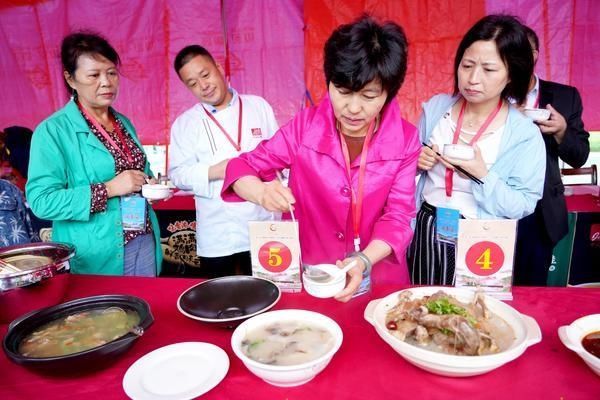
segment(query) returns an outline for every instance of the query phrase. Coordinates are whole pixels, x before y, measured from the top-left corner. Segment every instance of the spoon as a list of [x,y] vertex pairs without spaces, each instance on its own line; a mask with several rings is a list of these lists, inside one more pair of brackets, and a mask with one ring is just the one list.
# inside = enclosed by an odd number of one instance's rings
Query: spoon
[[[138,337],[143,335],[145,331],[143,327],[141,326],[134,326],[130,328],[128,332],[132,333]],[[126,311],[120,307],[114,306],[112,306],[102,311],[102,313],[106,313],[113,312],[115,311],[126,315]],[[118,338],[114,340],[118,340],[120,338]]]
[[[322,282],[326,282],[338,279],[346,274],[349,270],[357,265],[357,260],[353,260],[341,269],[336,266],[332,264],[321,264],[312,266],[307,272],[307,276],[311,279],[315,281]],[[319,273],[315,274],[315,270]]]
[[[291,204],[288,201],[288,206],[291,218],[294,223],[296,221],[293,209]],[[281,183],[283,186],[283,179],[284,181],[283,174],[280,172],[282,171],[277,170],[276,173],[277,178],[280,184]]]

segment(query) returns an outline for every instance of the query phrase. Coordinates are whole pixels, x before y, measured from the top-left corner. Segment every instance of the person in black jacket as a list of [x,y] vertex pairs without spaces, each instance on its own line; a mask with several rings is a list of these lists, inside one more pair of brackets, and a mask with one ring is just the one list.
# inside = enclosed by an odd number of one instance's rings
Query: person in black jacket
[[[559,158],[574,168],[580,168],[586,161],[589,154],[589,134],[584,128],[584,124],[581,117],[583,109],[581,98],[577,88],[539,79],[535,73],[531,78],[528,96],[524,108],[544,108],[550,110],[550,118],[545,121],[537,122],[544,139],[547,156],[547,162],[543,197],[538,202],[534,213],[520,220],[518,226],[517,241],[515,257],[514,285],[542,286],[546,285],[554,245],[568,233],[567,209],[558,161]],[[539,40],[535,32],[530,27],[525,27],[533,50],[534,62],[538,59]]]

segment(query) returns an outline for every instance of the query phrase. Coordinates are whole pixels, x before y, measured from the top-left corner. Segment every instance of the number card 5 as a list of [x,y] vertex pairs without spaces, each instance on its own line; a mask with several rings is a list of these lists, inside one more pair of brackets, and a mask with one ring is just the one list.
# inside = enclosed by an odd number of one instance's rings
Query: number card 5
[[298,223],[294,221],[250,221],[249,225],[250,247],[253,275],[273,281],[283,292],[297,292],[301,290],[300,268],[301,258],[298,231]]

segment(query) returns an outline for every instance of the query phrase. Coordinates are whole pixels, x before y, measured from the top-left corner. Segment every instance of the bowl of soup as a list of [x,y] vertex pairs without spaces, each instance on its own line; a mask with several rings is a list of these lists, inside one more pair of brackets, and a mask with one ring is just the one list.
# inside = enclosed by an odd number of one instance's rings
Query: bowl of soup
[[328,317],[319,313],[303,310],[290,309],[267,312],[249,319],[238,326],[233,333],[231,340],[231,345],[234,353],[254,375],[275,386],[287,387],[301,385],[311,380],[325,369],[341,346],[343,339],[343,334],[341,329],[335,321]]
[[576,353],[596,374],[600,376],[600,314],[593,314],[578,319],[566,326],[561,326],[558,330],[558,334],[560,339],[565,346]]
[[149,306],[143,299],[125,295],[102,295],[79,299],[28,313],[11,323],[3,342],[3,348],[9,359],[16,363],[29,367],[52,372],[79,371],[105,366],[133,345],[136,340],[140,338],[154,321]]
[[[310,274],[306,269],[302,274],[303,288],[311,295],[318,298],[331,298],[343,290],[346,284],[346,274],[339,274],[336,276],[332,276],[325,273]],[[335,271],[338,267],[333,264],[322,264]]]
[[364,316],[367,321],[372,324],[380,338],[408,362],[420,368],[438,375],[454,377],[463,377],[483,374],[491,371],[521,356],[528,347],[540,342],[542,337],[540,327],[534,319],[517,311],[512,307],[490,296],[467,289],[447,287],[418,287],[395,292],[381,299],[371,301],[365,309]]

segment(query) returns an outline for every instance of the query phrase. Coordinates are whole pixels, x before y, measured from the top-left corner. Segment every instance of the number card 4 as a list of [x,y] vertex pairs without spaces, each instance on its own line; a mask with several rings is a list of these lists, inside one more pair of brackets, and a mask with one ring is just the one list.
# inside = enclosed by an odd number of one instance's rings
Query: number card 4
[[512,279],[517,220],[480,220],[464,219],[459,221],[458,237],[456,251],[456,265],[455,274],[457,287],[463,287],[480,288],[490,295],[503,300],[512,300]]

